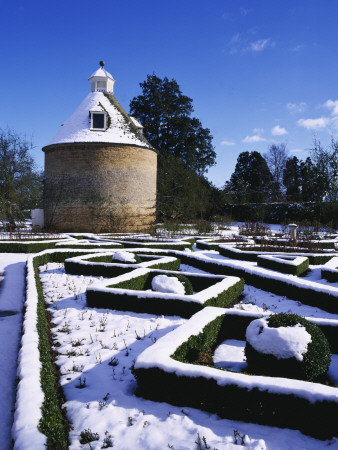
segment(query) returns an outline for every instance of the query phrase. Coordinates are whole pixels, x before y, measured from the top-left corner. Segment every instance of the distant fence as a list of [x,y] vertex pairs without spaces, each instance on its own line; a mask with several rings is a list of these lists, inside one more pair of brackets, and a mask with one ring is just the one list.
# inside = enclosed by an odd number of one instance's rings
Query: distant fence
[[21,232],[0,232],[0,240],[21,240],[19,241],[25,240],[29,241],[33,240],[60,239],[61,235],[60,234],[42,233],[36,233],[29,231],[25,231]]

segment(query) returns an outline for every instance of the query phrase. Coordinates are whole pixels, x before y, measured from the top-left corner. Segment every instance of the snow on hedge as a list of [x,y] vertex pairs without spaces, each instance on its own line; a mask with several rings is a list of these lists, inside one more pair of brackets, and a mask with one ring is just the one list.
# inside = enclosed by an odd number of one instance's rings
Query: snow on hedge
[[291,285],[306,289],[310,289],[318,292],[322,292],[338,298],[338,288],[333,286],[325,285],[317,283],[316,282],[304,279],[300,279],[293,275],[288,275],[267,269],[258,267],[255,265],[245,266],[242,264],[246,261],[224,260],[225,259],[219,260],[206,256],[208,255],[198,255],[195,254],[191,255],[194,259],[219,265],[220,266],[228,267],[240,270],[245,270],[246,273],[260,276],[265,278],[279,280]]
[[130,252],[121,250],[114,253],[112,257],[113,262],[115,261],[119,261],[127,263],[136,263],[136,261],[135,254],[134,254]]
[[27,263],[27,282],[25,307],[26,309],[23,324],[23,334],[21,342],[21,348],[19,352],[17,375],[19,379],[17,389],[16,406],[12,431],[13,438],[15,442],[14,449],[21,450],[26,450],[44,448],[46,443],[46,436],[38,431],[38,427],[41,416],[41,409],[44,397],[40,382],[40,372],[41,368],[40,357],[38,346],[39,338],[37,330],[37,313],[38,295],[35,282],[33,262],[34,256],[29,256]]
[[325,270],[334,272],[338,271],[338,257],[333,257],[327,262],[323,265],[323,267]]
[[252,321],[247,328],[246,333],[246,339],[255,350],[260,353],[273,355],[278,359],[286,359],[294,357],[299,361],[303,361],[303,355],[307,352],[308,344],[312,341],[311,336],[301,324],[298,324],[294,326],[280,327],[277,328],[268,326],[268,321],[262,318]]
[[[87,291],[105,292],[114,294],[136,296],[139,298],[160,298],[164,300],[172,300],[174,299],[202,304],[211,298],[216,297],[221,293],[238,283],[240,278],[232,276],[221,276],[220,281],[205,289],[192,295],[179,294],[173,293],[156,292],[118,288],[114,288],[114,284],[118,284],[122,282],[128,281],[136,277],[141,277],[153,271],[152,269],[139,268],[128,273],[109,279],[100,280],[88,288]],[[183,275],[189,277],[190,273],[179,272],[179,275]],[[215,275],[210,275],[209,278],[215,278]],[[157,273],[162,271],[156,269]],[[200,276],[208,277],[208,275],[202,275]],[[175,273],[173,270],[171,273]]]
[[[75,263],[81,266],[101,266],[110,267],[118,265],[125,268],[126,264],[122,264],[123,259],[117,259],[114,262],[114,254],[118,253],[122,253],[121,251],[116,251],[112,250],[108,252],[107,249],[94,249],[90,251],[88,249],[88,254],[67,258],[64,262]],[[155,264],[162,263],[167,263],[172,262],[177,260],[177,258],[172,256],[157,255],[155,249],[152,253],[154,254],[154,258],[140,263],[130,262],[132,264],[136,267],[145,268],[150,267]],[[134,252],[135,253],[139,254],[140,257],[144,256],[149,258],[152,255],[143,255],[138,252],[143,252],[146,250],[143,248],[132,248],[133,253],[127,251],[123,251],[123,255],[127,253],[132,256]],[[112,262],[90,261],[87,260],[101,256],[112,256]],[[147,248],[147,253],[151,253],[148,250]],[[121,264],[118,264],[120,260]]]
[[262,259],[269,261],[276,261],[281,264],[291,265],[296,267],[297,266],[307,261],[308,259],[307,257],[299,256],[291,256],[287,255],[287,256],[283,255],[283,256],[280,255],[275,253],[275,254],[264,255],[259,255],[259,258]]
[[210,367],[199,365],[180,362],[171,358],[178,347],[188,340],[190,336],[196,336],[200,334],[205,326],[220,316],[226,314],[228,310],[226,309],[214,307],[207,307],[193,316],[189,320],[178,328],[159,339],[155,344],[145,350],[136,358],[134,369],[142,369],[157,368],[169,373],[174,373],[178,376],[184,376],[196,378],[201,377],[208,379],[214,379],[219,386],[233,385],[250,390],[256,388],[262,391],[267,391],[274,394],[295,395],[306,399],[311,403],[328,400],[338,403],[338,389],[330,386],[298,380],[274,377],[269,377],[249,375],[225,371]]
[[171,293],[180,295],[184,295],[185,291],[184,285],[175,277],[170,277],[166,275],[156,275],[152,280],[152,288],[154,291],[166,293]]

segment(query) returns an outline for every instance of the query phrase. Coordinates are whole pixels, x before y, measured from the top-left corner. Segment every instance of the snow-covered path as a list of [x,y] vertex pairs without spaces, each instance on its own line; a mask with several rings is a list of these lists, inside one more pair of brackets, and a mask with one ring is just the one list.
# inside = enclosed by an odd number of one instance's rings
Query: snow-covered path
[[26,254],[16,254],[0,253],[0,272],[4,271],[4,279],[0,287],[0,372],[1,376],[0,403],[0,424],[1,450],[12,449],[11,429],[13,421],[13,413],[15,398],[15,381],[17,365],[17,356],[21,337],[22,315],[23,306],[25,298],[25,271],[27,256]]

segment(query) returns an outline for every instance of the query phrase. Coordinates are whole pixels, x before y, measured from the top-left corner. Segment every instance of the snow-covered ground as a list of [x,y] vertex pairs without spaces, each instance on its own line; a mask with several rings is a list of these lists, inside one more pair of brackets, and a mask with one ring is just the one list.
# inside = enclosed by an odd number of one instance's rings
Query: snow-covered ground
[[0,263],[0,272],[4,272],[4,278],[0,286],[0,372],[1,376],[0,403],[0,430],[1,442],[0,446],[2,450],[12,449],[11,429],[13,420],[13,413],[16,391],[16,381],[17,357],[21,336],[22,316],[25,293],[25,271],[27,255],[23,254],[1,254]]
[[[145,449],[215,449],[219,450],[256,449],[286,450],[338,448],[338,439],[319,441],[294,430],[276,428],[223,419],[213,414],[187,407],[181,408],[165,403],[153,402],[135,396],[136,383],[131,370],[137,356],[159,339],[185,322],[182,318],[87,308],[85,298],[86,287],[96,282],[96,277],[75,276],[66,274],[62,264],[49,263],[40,270],[46,301],[53,316],[55,349],[60,353],[57,361],[62,373],[61,381],[66,397],[67,415],[74,429],[70,432],[71,449],[90,448]],[[5,277],[0,289],[0,372],[2,376],[0,395],[0,410],[1,450],[12,448],[10,429],[12,424],[15,392],[16,359],[20,340],[24,296],[26,255],[0,254],[0,272],[5,267]],[[292,312],[303,316],[338,320],[338,315],[245,285],[243,301],[234,308],[255,312]],[[243,341],[228,341],[215,352],[214,358],[215,364],[240,371],[246,365],[243,356]],[[310,266],[311,272],[303,279],[338,288],[338,283],[330,283],[321,279],[320,266]],[[202,256],[222,260],[230,260],[213,251],[196,251]],[[334,355],[330,370],[330,377],[337,380],[338,368],[338,357]],[[203,272],[182,264],[181,271]],[[255,267],[256,263],[241,261],[242,266]],[[26,448],[45,448],[32,444],[26,442]],[[90,435],[97,440],[81,444]],[[225,233],[230,235],[238,230],[234,227]]]

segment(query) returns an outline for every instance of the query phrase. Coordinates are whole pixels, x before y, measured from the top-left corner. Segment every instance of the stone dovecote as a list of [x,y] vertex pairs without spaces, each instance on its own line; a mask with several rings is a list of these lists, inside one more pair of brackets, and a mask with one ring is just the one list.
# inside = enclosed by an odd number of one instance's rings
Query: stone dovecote
[[58,232],[94,232],[149,231],[155,220],[157,158],[157,152],[143,136],[142,127],[135,119],[130,118],[113,95],[114,78],[103,68],[104,63],[100,62],[101,66],[90,78],[91,91],[71,117],[64,123],[58,133],[43,149],[45,153],[45,186],[44,195],[45,227]]

